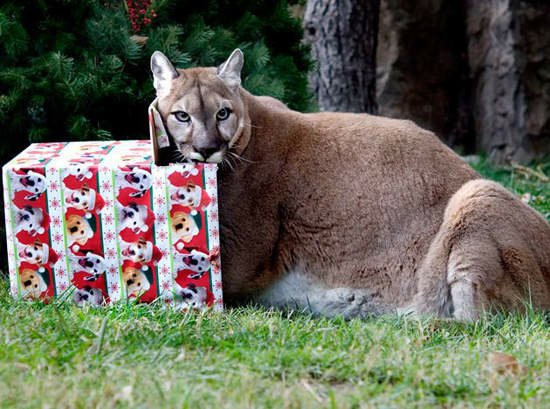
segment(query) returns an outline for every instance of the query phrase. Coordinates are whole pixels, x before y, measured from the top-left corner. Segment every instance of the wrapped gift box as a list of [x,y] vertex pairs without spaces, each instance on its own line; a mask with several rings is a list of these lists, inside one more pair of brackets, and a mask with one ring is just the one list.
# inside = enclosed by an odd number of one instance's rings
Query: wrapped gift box
[[174,164],[167,166],[157,166],[154,159],[158,146],[157,134],[162,143],[166,143],[150,112],[152,141],[136,141],[48,143],[33,144],[3,167],[4,196],[11,290],[14,297],[46,300],[52,297],[67,297],[79,304],[88,303],[96,305],[130,299],[142,302],[151,302],[158,299],[185,309],[212,305],[217,309],[222,308],[222,294],[218,229],[216,164]]

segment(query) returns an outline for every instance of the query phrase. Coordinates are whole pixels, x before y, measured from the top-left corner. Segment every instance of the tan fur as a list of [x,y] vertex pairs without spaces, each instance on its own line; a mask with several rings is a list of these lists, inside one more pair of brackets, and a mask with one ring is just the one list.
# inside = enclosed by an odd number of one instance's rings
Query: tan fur
[[[300,277],[301,284],[315,292],[316,302],[323,303],[323,290],[330,302],[311,309],[329,315],[343,311],[345,315],[359,315],[401,309],[462,319],[474,319],[483,311],[492,307],[511,309],[530,301],[535,308],[550,308],[550,226],[541,216],[497,184],[484,180],[434,135],[411,122],[361,114],[329,113],[301,114],[263,97],[255,97],[242,88],[230,88],[211,67],[180,70],[167,95],[159,99],[159,108],[174,138],[178,139],[168,117],[174,106],[201,107],[210,123],[222,100],[229,101],[234,108],[235,123],[243,123],[243,127],[236,127],[231,138],[221,137],[215,126],[207,137],[223,141],[219,150],[229,159],[227,150],[242,156],[243,160],[235,159],[232,166],[222,166],[219,172],[219,197],[224,297],[230,303],[256,298],[272,305],[280,304],[265,294],[285,277]],[[184,156],[193,151],[193,132],[179,146]],[[354,304],[353,308],[333,308],[335,302]],[[313,297],[295,303],[302,306],[310,303]],[[292,281],[284,285],[292,290]]]

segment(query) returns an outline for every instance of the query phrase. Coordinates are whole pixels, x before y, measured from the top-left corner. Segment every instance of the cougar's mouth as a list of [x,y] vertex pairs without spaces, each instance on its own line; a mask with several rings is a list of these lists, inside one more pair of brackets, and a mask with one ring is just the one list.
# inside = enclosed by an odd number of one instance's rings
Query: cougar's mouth
[[214,149],[196,150],[189,153],[188,158],[193,161],[198,162],[217,163],[221,163],[225,156],[227,149],[227,145],[226,144]]

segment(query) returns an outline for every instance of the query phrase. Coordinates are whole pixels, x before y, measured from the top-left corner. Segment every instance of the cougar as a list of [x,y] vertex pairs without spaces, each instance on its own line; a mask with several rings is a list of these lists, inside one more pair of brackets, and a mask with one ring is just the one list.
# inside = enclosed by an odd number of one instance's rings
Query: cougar
[[152,54],[151,64],[158,107],[171,140],[173,158],[183,161],[219,162],[219,211],[224,297],[230,305],[249,301],[272,307],[306,310],[316,315],[352,317],[403,311],[472,321],[487,311],[550,307],[550,226],[545,219],[497,183],[485,180],[433,134],[408,121],[363,114],[339,113],[298,113],[274,98],[254,96],[241,86],[242,52],[236,49],[220,67],[177,70],[162,52]]

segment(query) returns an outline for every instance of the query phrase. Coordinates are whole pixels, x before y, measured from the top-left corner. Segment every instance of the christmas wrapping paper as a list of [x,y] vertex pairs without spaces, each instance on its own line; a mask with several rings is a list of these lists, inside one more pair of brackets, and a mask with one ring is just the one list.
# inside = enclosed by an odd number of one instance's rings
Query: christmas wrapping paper
[[158,166],[154,164],[152,141],[120,141],[115,142],[35,143],[3,167],[4,197],[11,294],[16,298],[48,300],[53,297],[66,297],[78,304],[98,305],[130,299],[148,303],[157,300],[185,309],[199,309],[208,305],[220,310],[223,305],[219,249],[216,164],[177,164]]

